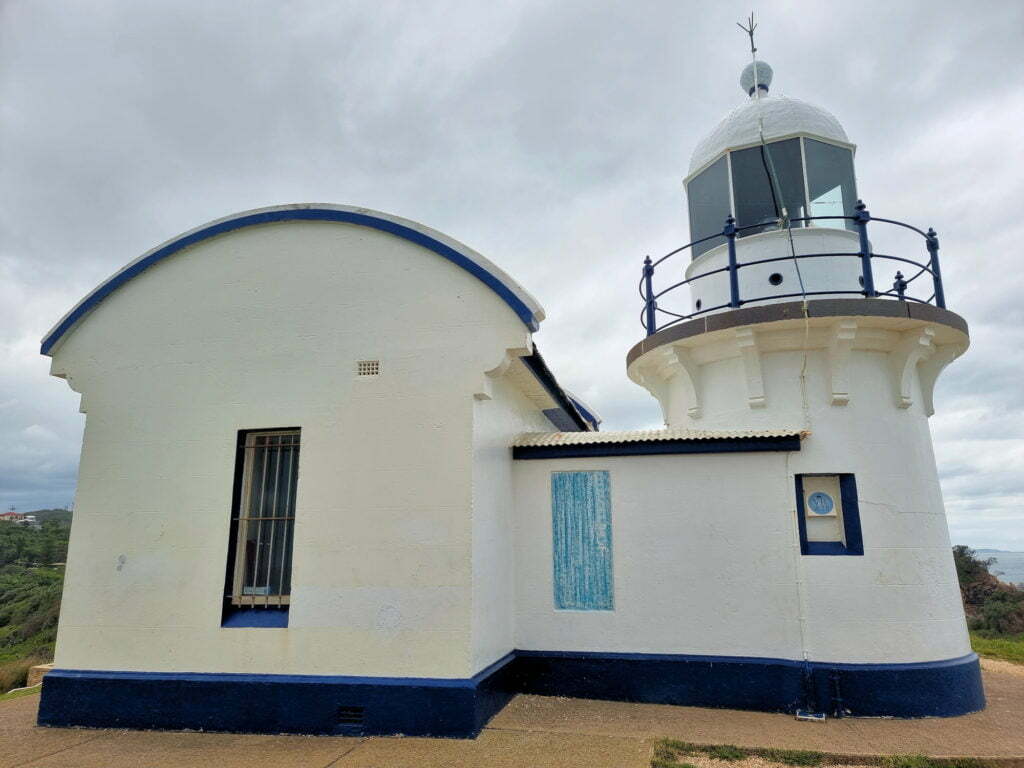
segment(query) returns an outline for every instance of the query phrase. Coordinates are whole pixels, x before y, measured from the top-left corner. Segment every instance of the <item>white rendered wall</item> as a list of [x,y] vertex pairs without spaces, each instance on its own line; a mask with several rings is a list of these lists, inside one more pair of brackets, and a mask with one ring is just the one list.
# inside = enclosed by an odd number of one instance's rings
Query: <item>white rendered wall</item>
[[[516,564],[517,648],[533,650],[696,654],[798,658],[800,647],[791,496],[784,452],[735,455],[650,456],[516,461]],[[552,581],[551,472],[609,470],[611,489],[614,611],[555,610]]]
[[[783,295],[787,298],[768,299],[758,302],[762,304],[800,300],[791,294],[801,294],[800,277],[805,292],[837,290],[860,291],[861,262],[858,256],[777,260],[776,261],[739,268],[738,275],[741,300],[750,300]],[[791,247],[788,231],[771,231],[736,239],[737,262],[741,264],[766,259],[816,253],[857,253],[859,249],[859,235],[847,230],[818,227],[792,229],[793,242]],[[729,273],[723,272],[696,281],[689,286],[691,306],[685,313],[697,311],[696,303],[699,299],[704,310],[725,305],[730,301]],[[728,266],[728,245],[724,244],[704,253],[686,268],[686,279]],[[669,292],[658,303],[667,309],[678,312],[674,292]],[[772,285],[768,279],[775,272],[784,278],[779,285]],[[664,276],[656,285],[667,286],[676,280]],[[857,298],[850,294],[835,294],[833,298]],[[818,294],[814,299],[829,298]]]
[[[845,663],[901,663],[955,658],[970,652],[942,508],[933,496],[909,505],[900,495],[916,492],[925,478],[902,477],[897,468],[875,473],[862,457],[829,458],[812,436],[798,454],[738,454],[517,461],[516,603],[517,607],[516,647],[535,650],[696,654],[802,659]],[[552,580],[550,472],[608,469],[611,481],[615,607],[614,611],[555,611]],[[856,472],[865,556],[800,556],[796,522],[794,472]]]
[[[800,452],[791,454],[781,479],[785,492],[774,497],[771,514],[795,518],[794,475],[802,473],[853,473],[856,479],[864,556],[799,556],[800,610],[805,630],[803,646],[811,660],[843,662],[912,662],[956,658],[970,651],[926,413],[930,384],[922,388],[922,371],[930,361],[904,366],[903,352],[928,341],[933,360],[951,360],[967,337],[949,328],[904,319],[858,317],[768,323],[702,335],[686,341],[680,353],[693,377],[681,366],[648,370],[648,383],[660,394],[669,426],[711,430],[798,428],[810,430]],[[718,492],[722,507],[732,506],[734,496],[764,482],[748,469],[758,459],[742,454],[724,458],[733,464]],[[734,555],[739,562],[757,555],[754,550]],[[776,550],[771,557],[792,559],[792,552]],[[690,486],[681,486],[680,495],[692,499]],[[634,376],[644,363],[637,360],[630,369]],[[774,486],[767,485],[762,489],[767,498]],[[836,345],[849,344],[844,354]]]
[[473,435],[474,443],[472,540],[473,544],[472,633],[473,671],[479,671],[515,649],[515,563],[514,546],[515,514],[513,468],[510,445],[512,436],[525,432],[553,432],[552,424],[528,399],[506,381],[500,378],[495,380],[489,391],[489,399],[477,399],[473,411]]
[[[461,677],[473,674],[472,505],[474,395],[508,349],[528,346],[528,334],[515,314],[486,285],[440,256],[393,236],[356,225],[320,222],[289,222],[247,228],[203,242],[153,266],[106,298],[56,349],[52,368],[82,394],[87,420],[55,664],[66,669]],[[288,629],[225,629],[220,627],[237,431],[241,429],[301,426],[291,604]],[[354,364],[361,359],[380,359],[381,376],[356,378]]]

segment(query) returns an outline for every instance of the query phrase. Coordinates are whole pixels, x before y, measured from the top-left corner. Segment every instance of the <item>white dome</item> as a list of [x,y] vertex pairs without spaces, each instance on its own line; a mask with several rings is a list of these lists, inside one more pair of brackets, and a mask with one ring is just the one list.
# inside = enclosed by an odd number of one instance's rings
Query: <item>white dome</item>
[[752,99],[730,112],[709,135],[699,142],[692,155],[689,170],[689,175],[713,160],[725,150],[756,144],[760,141],[759,118],[763,118],[764,138],[768,140],[798,133],[803,133],[827,139],[849,143],[846,133],[836,118],[824,109],[796,99],[783,96],[763,96],[759,99]]

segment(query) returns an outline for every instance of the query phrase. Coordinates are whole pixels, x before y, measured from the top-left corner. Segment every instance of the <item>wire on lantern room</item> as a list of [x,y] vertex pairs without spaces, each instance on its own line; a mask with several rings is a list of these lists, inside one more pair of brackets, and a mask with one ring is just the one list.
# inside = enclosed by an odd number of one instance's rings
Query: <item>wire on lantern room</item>
[[760,108],[760,81],[756,56],[757,49],[754,40],[756,25],[752,11],[746,26],[737,21],[737,25],[749,36],[752,60],[754,85],[753,86],[755,105],[757,112],[761,160],[767,176],[774,209],[780,225],[786,227],[788,235],[790,248],[803,302],[804,315],[807,315],[806,292],[792,234],[792,224],[783,197],[780,183],[765,139],[763,127],[763,114]]

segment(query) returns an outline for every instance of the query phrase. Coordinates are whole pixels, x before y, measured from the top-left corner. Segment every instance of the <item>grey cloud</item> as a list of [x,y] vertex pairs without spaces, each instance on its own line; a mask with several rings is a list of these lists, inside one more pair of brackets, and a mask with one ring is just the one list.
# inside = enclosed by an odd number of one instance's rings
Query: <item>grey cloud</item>
[[[750,12],[746,4],[655,1],[643,5],[601,2],[167,2],[14,0],[0,6],[0,506],[65,504],[73,484],[82,424],[75,394],[48,374],[37,340],[85,292],[136,255],[186,229],[233,211],[282,202],[321,201],[366,205],[416,219],[461,239],[497,262],[539,298],[549,314],[536,341],[563,382],[603,412],[607,429],[660,424],[658,405],[625,377],[624,354],[641,336],[635,287],[643,255],[665,253],[688,239],[681,181],[694,143],[743,98],[736,80],[749,55],[734,22]],[[859,190],[875,212],[939,229],[950,305],[972,324],[973,347],[940,380],[932,425],[954,537],[976,545],[1024,544],[1024,521],[1012,511],[1024,495],[1020,400],[1024,329],[1017,251],[1023,240],[1020,124],[1024,118],[1024,81],[1019,50],[1024,39],[1024,5],[871,1],[841,14],[834,4],[779,1],[760,5],[759,53],[776,69],[774,89],[830,108],[856,143]],[[878,232],[886,248],[912,247]]]

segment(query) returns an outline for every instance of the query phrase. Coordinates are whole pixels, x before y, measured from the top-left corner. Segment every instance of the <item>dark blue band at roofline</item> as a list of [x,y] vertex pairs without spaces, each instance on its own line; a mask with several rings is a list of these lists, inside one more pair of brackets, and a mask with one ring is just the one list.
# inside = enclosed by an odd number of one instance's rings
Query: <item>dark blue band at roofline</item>
[[393,234],[423,247],[458,265],[490,287],[517,315],[530,331],[537,331],[539,323],[533,311],[500,279],[485,268],[454,248],[430,236],[402,224],[366,213],[328,208],[309,207],[280,209],[258,212],[219,222],[179,238],[158,249],[111,278],[86,297],[42,342],[41,354],[47,355],[60,338],[113,291],[154,264],[189,246],[221,234],[254,225],[295,220],[321,220],[357,224]]
[[621,442],[599,442],[584,444],[513,446],[513,459],[520,460],[656,455],[726,453],[779,451],[784,452],[801,450],[801,441],[799,435],[769,437],[666,440],[656,440]]
[[53,670],[46,678],[39,710],[39,724],[46,725],[280,733],[395,734],[472,738],[516,693],[786,712],[802,709],[834,715],[915,717],[960,715],[985,708],[978,658],[973,654],[942,661],[898,664],[851,664],[764,658],[662,654],[514,651],[469,679],[450,679]]

